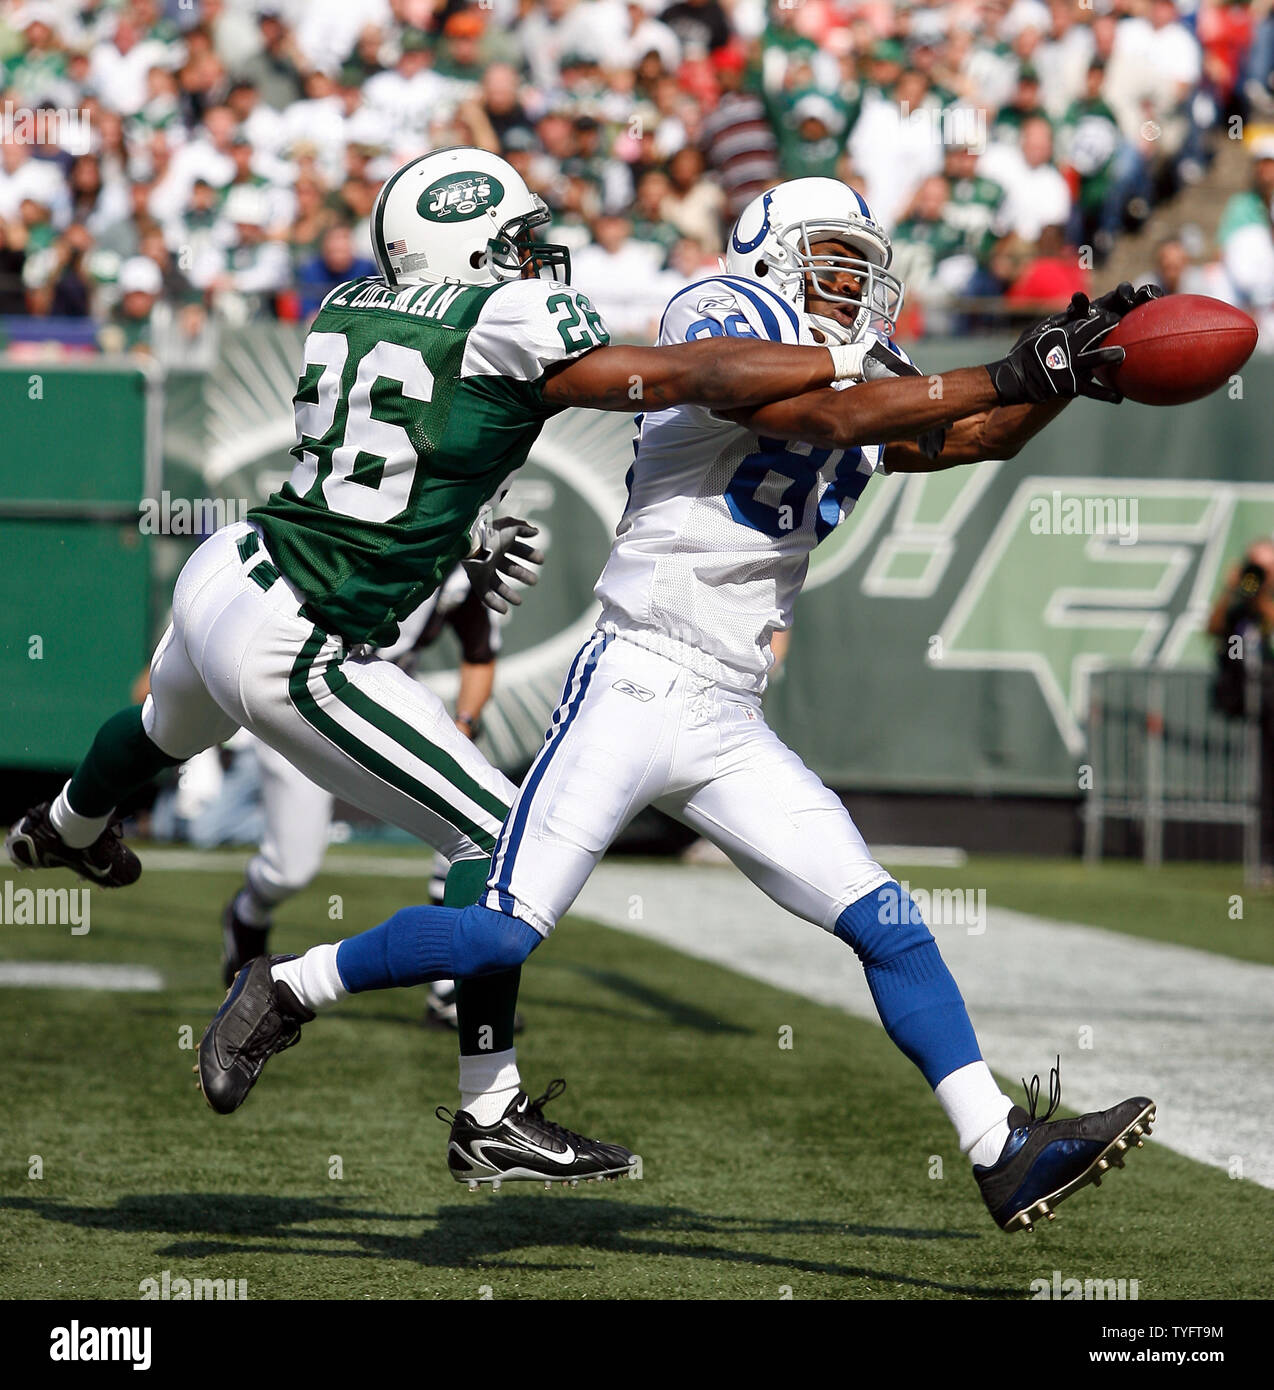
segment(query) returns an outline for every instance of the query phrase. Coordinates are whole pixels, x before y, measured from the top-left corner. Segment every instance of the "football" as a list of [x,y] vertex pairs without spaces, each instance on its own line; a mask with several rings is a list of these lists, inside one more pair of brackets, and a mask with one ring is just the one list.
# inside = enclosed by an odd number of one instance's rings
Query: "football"
[[1259,330],[1249,315],[1221,300],[1201,295],[1177,294],[1155,299],[1131,311],[1104,340],[1104,345],[1124,347],[1127,356],[1111,374],[1112,384],[1129,399],[1151,405],[1177,405],[1201,399],[1225,383],[1245,363],[1255,347]]

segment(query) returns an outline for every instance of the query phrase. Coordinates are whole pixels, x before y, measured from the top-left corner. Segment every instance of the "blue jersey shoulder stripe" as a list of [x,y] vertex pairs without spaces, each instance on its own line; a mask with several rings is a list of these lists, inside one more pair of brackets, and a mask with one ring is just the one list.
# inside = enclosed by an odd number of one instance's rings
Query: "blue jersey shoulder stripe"
[[781,330],[772,310],[761,297],[763,295],[774,304],[780,306],[787,314],[794,332],[799,338],[799,320],[795,311],[775,293],[759,286],[753,286],[739,279],[731,278],[727,282],[751,300],[758,310],[772,340],[778,342],[782,341]]
[[703,280],[689,285],[672,296],[665,307],[659,324],[658,337],[662,340],[667,314],[680,298],[694,291],[711,282],[711,280]]
[[719,275],[706,278],[690,285],[673,296],[666,305],[659,327],[659,336],[662,340],[667,314],[681,297],[715,284],[723,286],[734,292],[744,294],[756,307],[774,341],[781,341],[781,334],[777,320],[761,296],[783,309],[789,317],[794,331],[799,334],[799,320],[795,311],[779,296],[772,291],[758,285],[753,285],[737,277]]

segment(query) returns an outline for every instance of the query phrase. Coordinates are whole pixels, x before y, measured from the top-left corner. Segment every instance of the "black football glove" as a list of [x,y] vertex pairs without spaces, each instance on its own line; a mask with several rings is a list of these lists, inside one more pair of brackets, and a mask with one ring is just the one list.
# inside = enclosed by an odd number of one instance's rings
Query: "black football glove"
[[1163,292],[1158,286],[1149,285],[1134,289],[1130,282],[1123,281],[1113,290],[1092,301],[1082,292],[1075,293],[1066,309],[1048,316],[1027,326],[1019,336],[1013,347],[1019,347],[1048,328],[1085,319],[1100,318],[1111,328],[1130,311],[1151,300],[1161,297]]
[[1116,404],[1123,399],[1119,392],[1095,375],[1099,368],[1117,366],[1124,358],[1123,348],[1099,346],[1118,320],[1108,313],[1093,312],[1086,295],[1076,294],[1067,309],[1026,331],[1006,357],[987,365],[1001,405],[1038,404],[1082,395]]
[[538,528],[519,518],[509,516],[481,522],[477,529],[477,548],[463,564],[473,589],[490,610],[507,615],[510,605],[521,605],[522,599],[517,590],[505,582],[506,576],[525,586],[534,586],[538,581],[538,574],[525,566],[540,566],[544,559],[543,553],[527,545],[525,540],[538,534]]
[[1028,342],[1033,340],[1049,329],[1087,318],[1091,302],[1085,294],[1078,292],[1073,295],[1066,309],[1056,312],[1028,325],[1019,335],[1013,346],[1013,350],[1019,349]]
[[[894,376],[922,376],[920,370],[894,353],[877,339],[863,356],[862,380],[867,381]],[[926,457],[932,460],[940,455],[945,442],[946,430],[945,426],[937,426],[920,435],[916,442]]]
[[1093,301],[1091,307],[1098,312],[1113,314],[1117,322],[1133,309],[1153,300],[1162,297],[1164,292],[1158,285],[1149,284],[1134,289],[1130,282],[1123,281],[1116,288]]

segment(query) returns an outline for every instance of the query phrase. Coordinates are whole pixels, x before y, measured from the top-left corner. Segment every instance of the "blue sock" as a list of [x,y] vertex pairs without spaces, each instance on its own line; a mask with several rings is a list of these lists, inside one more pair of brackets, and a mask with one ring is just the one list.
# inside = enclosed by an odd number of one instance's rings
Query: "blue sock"
[[337,952],[337,967],[343,986],[350,992],[419,984],[441,978],[466,978],[509,969],[521,964],[542,939],[536,930],[520,919],[475,905],[461,909],[413,905],[399,910],[383,923],[341,943]]
[[894,880],[843,910],[833,933],[850,944],[861,959],[874,1002],[889,1037],[921,1071],[932,1088],[956,1069],[982,1058],[961,994],[917,908]]

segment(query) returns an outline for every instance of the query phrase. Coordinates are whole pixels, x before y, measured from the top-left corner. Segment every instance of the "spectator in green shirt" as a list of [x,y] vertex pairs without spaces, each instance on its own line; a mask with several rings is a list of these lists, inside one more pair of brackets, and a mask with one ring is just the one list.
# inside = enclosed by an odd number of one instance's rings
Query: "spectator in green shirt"
[[978,153],[971,145],[954,145],[947,148],[944,158],[944,174],[948,184],[949,196],[944,212],[946,222],[961,232],[963,239],[962,250],[973,256],[978,265],[986,266],[1000,233],[999,220],[1007,194],[1001,184],[978,173]]
[[837,102],[821,93],[808,92],[795,101],[785,117],[780,134],[780,162],[783,178],[788,179],[817,176],[832,177],[843,149],[846,120],[844,110]]
[[1084,94],[1071,105],[1064,116],[1059,140],[1062,162],[1074,169],[1079,181],[1078,196],[1073,207],[1068,236],[1074,245],[1093,244],[1099,262],[1108,255],[1113,239],[1113,221],[1123,210],[1107,209],[1116,186],[1115,171],[1121,136],[1116,115],[1101,95],[1106,69],[1104,61],[1096,60],[1087,69]]
[[1040,118],[1051,121],[1040,99],[1040,77],[1033,67],[1024,66],[1020,71],[1014,93],[1009,103],[999,110],[992,125],[990,138],[993,143],[1019,143],[1022,129],[1026,122],[1032,119]]

